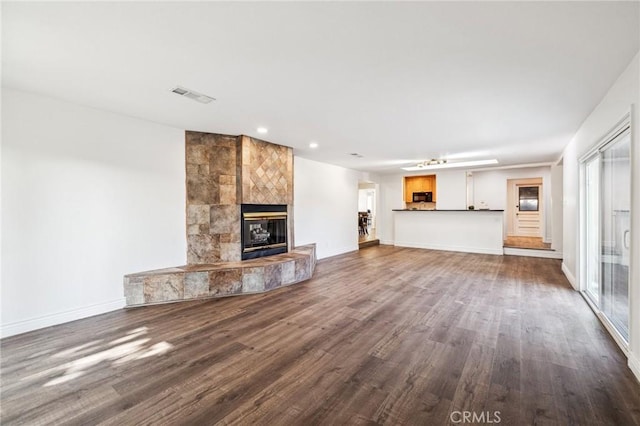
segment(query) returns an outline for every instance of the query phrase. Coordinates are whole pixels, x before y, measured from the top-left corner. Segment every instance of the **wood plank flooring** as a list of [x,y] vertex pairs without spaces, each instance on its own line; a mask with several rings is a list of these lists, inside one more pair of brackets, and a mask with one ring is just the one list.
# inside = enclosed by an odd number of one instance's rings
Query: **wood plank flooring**
[[260,424],[269,425],[350,424],[451,425],[466,411],[485,416],[483,421],[510,425],[640,425],[640,386],[626,366],[626,360],[578,293],[572,290],[562,275],[559,260],[510,256],[496,256],[377,246],[319,262],[314,279],[267,294],[122,310],[1,340],[1,424],[143,425],[148,424]]
[[551,243],[544,243],[542,237],[529,237],[507,236],[503,243],[504,247],[517,248],[532,249],[547,250],[551,250]]

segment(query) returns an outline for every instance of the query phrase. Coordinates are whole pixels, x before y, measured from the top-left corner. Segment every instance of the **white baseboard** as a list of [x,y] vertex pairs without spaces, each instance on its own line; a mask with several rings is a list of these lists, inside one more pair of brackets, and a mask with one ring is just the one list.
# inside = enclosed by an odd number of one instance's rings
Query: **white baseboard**
[[380,244],[383,245],[394,245],[394,240],[386,240],[380,239]]
[[318,260],[340,255],[360,250],[357,243],[351,245],[334,248],[332,248],[326,252],[322,252],[321,254],[318,254],[318,250],[316,248],[316,254]]
[[563,272],[573,288],[576,290],[579,290],[576,279],[564,262],[563,261],[561,268],[562,272]]
[[563,254],[559,252],[547,250],[523,249],[508,247],[504,247],[504,255],[509,255],[529,257],[547,258],[558,259],[563,259]]
[[631,352],[629,352],[628,357],[628,365],[630,369],[633,373],[638,381],[640,382],[640,360]]
[[81,319],[124,308],[125,304],[125,298],[121,298],[116,300],[101,303],[88,306],[29,319],[0,325],[0,338],[3,338],[35,330],[76,320]]
[[410,242],[403,242],[401,241],[396,243],[393,245],[401,247],[418,248],[435,250],[474,253],[484,254],[503,255],[503,251],[502,247],[498,248],[469,247],[463,246],[454,246],[434,244],[429,244]]

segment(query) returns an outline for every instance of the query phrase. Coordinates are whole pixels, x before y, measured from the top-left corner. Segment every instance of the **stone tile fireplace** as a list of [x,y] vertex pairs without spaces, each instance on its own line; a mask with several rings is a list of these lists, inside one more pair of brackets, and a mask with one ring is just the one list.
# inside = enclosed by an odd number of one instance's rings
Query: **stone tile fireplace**
[[286,205],[288,213],[287,232],[289,240],[293,240],[293,219],[292,215],[293,193],[293,152],[291,148],[266,142],[246,136],[231,136],[187,131],[186,138],[187,243],[188,248],[187,259],[188,264],[205,264],[223,261],[237,261],[242,259],[241,204]]
[[241,259],[238,252],[240,233],[239,223],[236,218],[239,217],[239,209],[237,185],[238,176],[236,166],[237,137],[222,135],[210,135],[202,133],[187,132],[185,157],[186,161],[186,196],[187,264],[201,264],[237,260]]
[[187,131],[185,140],[186,190],[187,265],[127,275],[124,280],[125,295],[128,306],[260,292],[308,279],[312,276],[316,263],[315,245],[293,248],[293,149],[246,136],[233,136]]

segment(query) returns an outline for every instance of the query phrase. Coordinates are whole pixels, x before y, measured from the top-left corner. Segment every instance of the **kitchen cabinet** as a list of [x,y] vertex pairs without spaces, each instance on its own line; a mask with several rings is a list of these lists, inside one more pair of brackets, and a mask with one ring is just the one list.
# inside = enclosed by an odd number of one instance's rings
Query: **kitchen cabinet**
[[413,192],[432,192],[433,196],[433,202],[436,202],[436,175],[422,175],[420,176],[408,176],[404,178],[404,186],[405,202],[409,203],[413,202]]
[[418,183],[415,179],[405,179],[405,201],[408,202],[412,202],[412,196],[413,192],[419,192],[419,188]]

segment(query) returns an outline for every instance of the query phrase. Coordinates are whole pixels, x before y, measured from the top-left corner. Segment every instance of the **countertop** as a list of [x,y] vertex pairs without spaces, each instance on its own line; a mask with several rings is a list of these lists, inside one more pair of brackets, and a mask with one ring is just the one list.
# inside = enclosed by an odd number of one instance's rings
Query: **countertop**
[[392,209],[392,211],[409,211],[414,212],[412,211],[421,212],[488,212],[486,211],[493,212],[504,212],[504,210],[496,209],[477,209],[473,210],[457,209],[422,209],[424,210],[416,209]]

